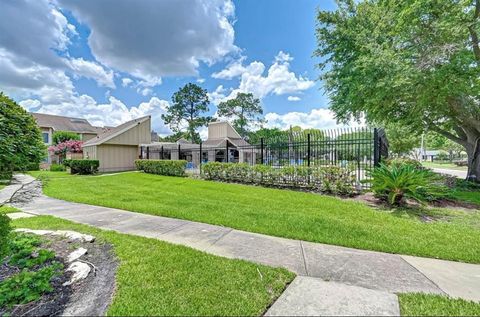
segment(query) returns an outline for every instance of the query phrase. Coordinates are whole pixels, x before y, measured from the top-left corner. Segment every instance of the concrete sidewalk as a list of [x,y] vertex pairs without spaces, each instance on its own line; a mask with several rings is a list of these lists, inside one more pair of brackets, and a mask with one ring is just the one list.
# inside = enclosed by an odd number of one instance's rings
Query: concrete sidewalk
[[[383,293],[386,299],[391,299],[391,293],[422,292],[438,294],[445,294],[470,300],[480,301],[480,265],[477,265],[369,251],[281,238],[237,230],[230,228],[178,219],[155,216],[109,208],[69,202],[47,197],[38,192],[38,182],[33,182],[18,192],[19,197],[27,197],[27,199],[13,199],[13,205],[28,213],[54,216],[73,221],[119,232],[147,237],[187,246],[213,254],[230,258],[236,258],[277,267],[284,267],[303,277],[314,277],[325,281],[336,282],[335,289],[344,286],[344,295],[352,290],[348,287],[354,286],[365,289],[365,300],[373,301],[379,293],[372,297],[368,290],[374,290]],[[389,304],[387,306],[372,312],[373,315],[391,311],[395,307]],[[279,310],[285,315],[303,313],[291,311]],[[319,294],[313,287],[310,295],[315,297]],[[33,181],[24,176],[21,181],[27,183]],[[303,297],[308,300],[309,294],[304,293]],[[322,289],[321,284],[313,283]],[[369,314],[368,308],[364,313]]]

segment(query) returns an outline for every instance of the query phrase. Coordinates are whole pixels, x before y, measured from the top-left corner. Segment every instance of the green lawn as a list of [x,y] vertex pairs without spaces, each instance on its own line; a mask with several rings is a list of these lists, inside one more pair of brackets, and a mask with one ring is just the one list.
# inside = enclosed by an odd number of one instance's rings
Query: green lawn
[[240,260],[233,260],[211,255],[189,248],[175,245],[152,239],[101,230],[48,216],[19,219],[13,222],[14,226],[36,229],[67,229],[91,234],[102,240],[112,244],[120,263],[116,279],[117,283],[116,292],[111,306],[108,311],[108,315],[135,315],[139,316],[150,315],[205,315],[209,316],[234,315],[262,315],[266,310],[281,293],[289,282],[294,279],[294,274],[284,269],[272,268]]
[[7,185],[4,184],[0,184],[0,190],[1,190]]
[[[156,240],[97,229],[49,216],[38,217],[18,219],[13,222],[14,226],[35,229],[66,229],[95,235],[99,241],[104,241],[113,245],[120,264],[117,274],[117,287],[113,302],[108,311],[107,315],[262,315],[295,275],[283,269],[276,269],[240,260],[231,260],[211,255],[185,247],[174,245]],[[480,316],[480,304],[441,296],[415,293],[399,294],[401,314],[405,316]]]
[[455,190],[452,195],[456,199],[462,201],[464,201],[480,205],[480,191],[459,190]]
[[476,303],[471,301],[467,301],[460,299],[452,299],[447,297],[436,295],[430,295],[419,293],[413,293],[411,294],[399,294],[399,300],[401,311],[401,315],[406,316],[480,316],[480,303]]
[[22,210],[19,210],[16,208],[9,206],[1,206],[0,209],[0,213],[6,213],[4,214],[11,213],[19,212]]
[[71,177],[75,175],[71,175],[69,172],[63,171],[53,172],[44,170],[40,170],[38,171],[29,171],[28,174],[36,178],[43,178],[48,177],[49,179],[54,178],[60,178]]
[[283,237],[357,248],[469,262],[480,263],[480,236],[478,227],[457,222],[438,222],[424,223],[415,218],[400,216],[396,213],[373,209],[362,203],[323,195],[234,184],[230,184],[184,178],[167,177],[140,173],[126,173],[105,177],[82,177],[52,178],[46,185],[44,190],[47,195],[62,199],[96,205],[105,206],[145,213],[220,225],[248,231]]
[[463,171],[467,171],[467,167],[465,166],[458,166],[452,163],[447,163],[431,162],[426,161],[422,162],[422,165],[429,168],[436,168],[451,169]]

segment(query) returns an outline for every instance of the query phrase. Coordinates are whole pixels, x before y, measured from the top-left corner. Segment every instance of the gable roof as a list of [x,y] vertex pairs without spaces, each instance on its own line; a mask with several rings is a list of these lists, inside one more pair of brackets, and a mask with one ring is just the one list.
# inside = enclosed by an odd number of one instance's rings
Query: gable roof
[[223,139],[227,137],[231,139],[241,139],[242,137],[228,121],[213,121],[215,122],[210,122],[208,125],[208,139]]
[[116,127],[112,128],[106,129],[104,133],[99,133],[96,137],[89,140],[82,145],[84,146],[99,145],[106,142],[119,135],[150,119],[150,116],[146,116],[144,117],[138,118],[124,123]]
[[56,131],[67,131],[79,133],[89,133],[96,134],[97,131],[86,119],[61,116],[39,113],[30,113],[36,120],[39,127],[46,127],[51,128]]

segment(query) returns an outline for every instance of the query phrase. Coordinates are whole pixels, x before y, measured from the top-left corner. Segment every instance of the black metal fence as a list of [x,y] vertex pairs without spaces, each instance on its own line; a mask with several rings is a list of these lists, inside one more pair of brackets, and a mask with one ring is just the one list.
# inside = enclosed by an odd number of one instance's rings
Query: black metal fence
[[243,146],[238,146],[227,140],[222,147],[208,147],[202,144],[180,144],[173,146],[148,146],[142,148],[142,159],[182,159],[187,160],[187,169],[193,173],[201,173],[201,167],[203,163],[215,161],[220,162],[245,163],[252,165],[260,164],[278,168],[289,166],[320,168],[330,166],[337,166],[351,169],[359,183],[368,177],[366,171],[380,163],[382,159],[388,156],[388,142],[383,129],[362,127],[330,130],[314,130],[310,132],[287,132],[274,138],[260,140],[258,144]]

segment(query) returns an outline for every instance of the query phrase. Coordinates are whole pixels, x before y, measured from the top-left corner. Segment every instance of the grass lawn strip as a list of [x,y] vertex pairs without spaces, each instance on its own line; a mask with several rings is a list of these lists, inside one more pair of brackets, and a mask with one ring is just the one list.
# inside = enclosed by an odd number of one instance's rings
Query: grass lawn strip
[[465,166],[458,166],[452,163],[447,163],[429,162],[422,162],[422,165],[426,167],[431,168],[447,169],[463,171],[467,171],[467,167]]
[[127,173],[104,177],[86,177],[52,178],[46,184],[44,191],[48,196],[65,200],[115,208],[150,214],[220,225],[247,231],[288,238],[363,249],[460,261],[480,264],[480,231],[473,225],[454,221],[446,222],[423,222],[417,219],[401,217],[394,213],[374,209],[361,202],[343,200],[329,196],[235,184],[230,184],[184,178],[169,177],[139,173]]
[[158,240],[106,231],[48,216],[19,219],[13,222],[14,226],[36,229],[66,229],[91,234],[113,245],[114,250],[120,261],[120,266],[117,273],[117,291],[107,315],[261,315],[283,291],[287,283],[294,279],[294,274],[284,269],[267,267],[240,260],[233,260],[211,255],[185,247],[169,244]]
[[20,212],[22,211],[14,207],[4,205],[0,207],[0,213],[6,213],[4,214],[13,213]]
[[408,316],[480,316],[480,303],[478,303],[461,299],[453,299],[445,296],[417,293],[411,293],[407,294],[398,294],[401,312],[401,315]]
[[460,201],[464,201],[476,204],[480,207],[480,191],[479,191],[457,190],[453,192],[454,199],[455,198]]

